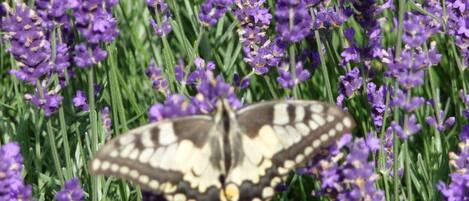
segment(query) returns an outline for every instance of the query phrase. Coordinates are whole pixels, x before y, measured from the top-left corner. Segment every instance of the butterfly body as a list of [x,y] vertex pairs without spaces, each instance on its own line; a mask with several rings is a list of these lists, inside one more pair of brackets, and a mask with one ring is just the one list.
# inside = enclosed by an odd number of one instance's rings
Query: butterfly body
[[132,130],[108,142],[95,156],[90,165],[91,173],[116,176],[133,182],[145,189],[164,194],[169,201],[199,200],[204,201],[236,201],[269,200],[273,197],[275,187],[287,177],[289,171],[307,162],[321,146],[327,145],[342,134],[351,130],[354,124],[351,118],[335,106],[315,101],[271,101],[252,105],[236,111],[232,109],[226,100],[220,99],[212,115],[198,115],[165,120]]

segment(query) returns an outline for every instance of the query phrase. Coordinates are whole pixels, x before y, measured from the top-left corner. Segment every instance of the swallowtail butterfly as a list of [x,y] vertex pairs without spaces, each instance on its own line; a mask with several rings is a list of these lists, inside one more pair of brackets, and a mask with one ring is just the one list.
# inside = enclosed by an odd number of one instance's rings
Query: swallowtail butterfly
[[354,127],[352,118],[336,106],[316,101],[272,101],[251,105],[236,111],[231,108],[226,100],[220,99],[212,115],[198,115],[168,119],[137,128],[117,137],[106,144],[95,156],[89,164],[90,173],[114,176],[129,180],[145,189],[163,194],[168,201],[251,201],[270,200],[274,195],[274,188],[288,176],[289,171],[305,163],[317,152],[320,147],[329,145],[337,138]]

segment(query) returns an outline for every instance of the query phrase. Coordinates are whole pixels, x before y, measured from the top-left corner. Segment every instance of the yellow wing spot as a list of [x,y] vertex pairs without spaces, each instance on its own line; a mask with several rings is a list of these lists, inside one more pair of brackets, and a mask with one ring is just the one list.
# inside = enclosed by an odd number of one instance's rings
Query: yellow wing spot
[[238,187],[234,184],[228,184],[225,189],[221,189],[220,191],[220,195],[221,201],[237,201],[239,200],[240,192]]

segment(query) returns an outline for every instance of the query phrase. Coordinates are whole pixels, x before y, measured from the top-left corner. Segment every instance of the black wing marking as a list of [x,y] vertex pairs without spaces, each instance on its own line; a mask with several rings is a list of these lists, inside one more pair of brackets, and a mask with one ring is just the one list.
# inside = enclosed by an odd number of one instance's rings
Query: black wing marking
[[130,131],[108,142],[95,156],[88,165],[91,173],[117,177],[129,180],[146,190],[161,193],[169,200],[218,200],[220,185],[218,178],[220,171],[214,168],[208,160],[211,153],[208,136],[210,132],[216,132],[212,118],[208,116],[190,116],[153,123]]
[[321,147],[329,145],[335,140],[343,134],[350,131],[355,125],[351,117],[336,106],[316,101],[273,101],[252,105],[240,110],[237,113],[239,132],[243,134],[242,141],[242,146],[245,156],[245,160],[232,169],[228,176],[227,183],[233,183],[240,188],[240,200],[251,200],[255,198],[262,200],[269,200],[274,194],[274,189],[276,185],[285,179],[291,169],[297,168],[306,163]]

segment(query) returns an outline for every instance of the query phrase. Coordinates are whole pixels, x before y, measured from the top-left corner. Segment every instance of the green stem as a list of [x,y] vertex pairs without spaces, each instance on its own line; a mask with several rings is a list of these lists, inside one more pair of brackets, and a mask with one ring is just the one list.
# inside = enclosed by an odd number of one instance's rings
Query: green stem
[[294,99],[299,99],[298,86],[296,82],[297,79],[295,55],[295,48],[293,44],[291,44],[289,48],[290,67],[291,74],[294,85],[292,91],[293,89],[293,95]]
[[[92,154],[96,153],[98,146],[98,139],[97,116],[95,104],[94,89],[94,69],[92,66],[88,71],[88,90],[89,112],[89,119],[91,126],[91,131],[90,129],[91,137],[91,150]],[[92,183],[91,182],[92,194],[92,200],[94,201],[98,201],[101,193],[100,191],[99,184],[99,180],[100,180],[98,176],[93,176],[91,177]]]
[[[55,137],[53,132],[52,121],[49,117],[46,122],[47,134],[48,138],[51,149],[54,165],[55,168],[61,184],[65,183],[64,182],[64,179],[60,163],[58,151],[56,144]],[[44,93],[43,88],[40,81],[36,83],[41,99],[44,99]]]
[[334,103],[334,100],[331,88],[331,84],[329,78],[327,67],[325,61],[325,56],[322,50],[323,50],[323,46],[321,41],[320,38],[319,31],[317,30],[314,31],[317,45],[317,48],[320,56],[321,68],[325,82],[326,88],[326,93],[329,103]]

